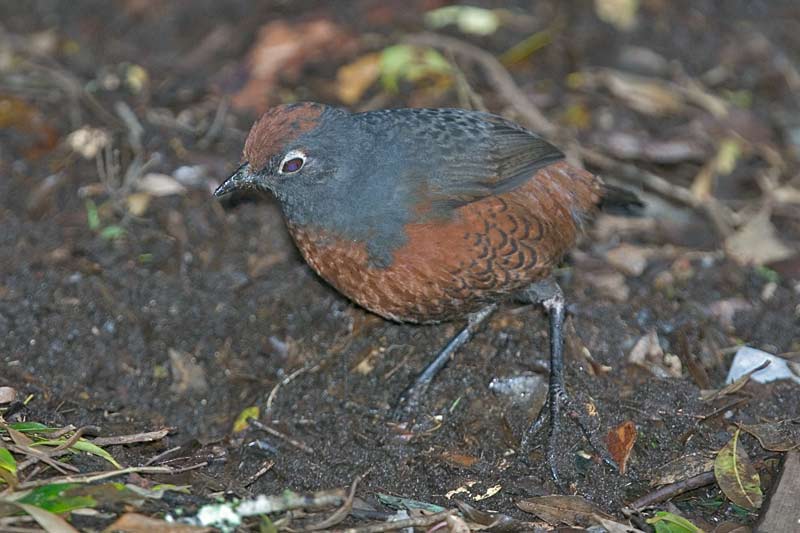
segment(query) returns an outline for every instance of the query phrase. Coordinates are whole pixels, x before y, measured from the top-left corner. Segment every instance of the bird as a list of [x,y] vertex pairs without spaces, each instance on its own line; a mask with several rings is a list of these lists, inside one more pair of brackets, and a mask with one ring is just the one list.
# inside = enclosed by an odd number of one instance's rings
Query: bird
[[[549,418],[546,456],[553,479],[559,484],[558,451],[562,415],[574,409],[564,383],[563,336],[566,300],[552,273],[575,243],[586,224],[605,203],[636,203],[635,195],[607,186],[598,176],[566,162],[564,154],[543,137],[499,115],[456,108],[402,108],[358,112],[314,102],[299,102],[270,108],[254,123],[244,143],[243,162],[213,193],[218,199],[234,192],[272,193],[280,204],[286,226],[299,251],[310,267],[336,290],[360,306],[390,321],[426,324],[465,319],[466,323],[401,395],[396,412],[401,418],[415,413],[429,385],[458,349],[465,345],[502,302],[511,298],[543,306],[549,315],[550,369],[547,405],[525,433],[523,449]],[[613,465],[601,448],[598,452]]]

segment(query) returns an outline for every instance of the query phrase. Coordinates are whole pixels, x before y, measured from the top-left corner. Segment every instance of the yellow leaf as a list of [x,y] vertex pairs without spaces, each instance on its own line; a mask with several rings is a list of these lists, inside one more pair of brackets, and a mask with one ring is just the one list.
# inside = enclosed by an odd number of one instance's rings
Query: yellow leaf
[[260,410],[258,406],[250,406],[241,411],[241,412],[237,417],[234,423],[233,428],[233,433],[238,433],[245,430],[249,427],[249,422],[247,421],[251,418],[258,419],[260,415]]

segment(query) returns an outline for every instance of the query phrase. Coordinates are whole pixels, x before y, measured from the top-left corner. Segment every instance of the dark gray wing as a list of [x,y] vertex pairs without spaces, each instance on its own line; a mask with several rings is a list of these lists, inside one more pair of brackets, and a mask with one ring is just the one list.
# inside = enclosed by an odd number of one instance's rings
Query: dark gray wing
[[459,109],[396,109],[361,114],[360,118],[377,127],[383,126],[383,133],[390,136],[384,142],[405,147],[406,177],[409,181],[424,181],[426,193],[432,203],[442,206],[456,207],[514,189],[527,181],[540,169],[564,158],[559,150],[536,134],[496,115]]

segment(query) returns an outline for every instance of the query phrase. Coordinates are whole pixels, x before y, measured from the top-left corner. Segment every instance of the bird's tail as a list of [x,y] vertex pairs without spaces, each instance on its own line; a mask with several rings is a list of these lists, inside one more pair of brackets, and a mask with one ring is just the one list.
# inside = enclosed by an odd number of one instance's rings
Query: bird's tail
[[599,206],[602,211],[612,214],[626,216],[642,216],[645,207],[644,203],[634,192],[622,187],[604,184],[603,189],[603,195]]

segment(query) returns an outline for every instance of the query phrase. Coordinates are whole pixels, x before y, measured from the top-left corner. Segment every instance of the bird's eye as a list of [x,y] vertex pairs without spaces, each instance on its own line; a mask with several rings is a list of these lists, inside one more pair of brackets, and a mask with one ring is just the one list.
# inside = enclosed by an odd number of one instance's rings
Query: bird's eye
[[304,166],[306,159],[305,154],[299,150],[293,150],[287,153],[282,162],[280,168],[280,172],[285,174],[288,173],[293,173],[299,171]]
[[284,163],[282,168],[282,172],[287,173],[295,172],[299,170],[303,166],[304,162],[302,158],[294,158],[289,160]]

